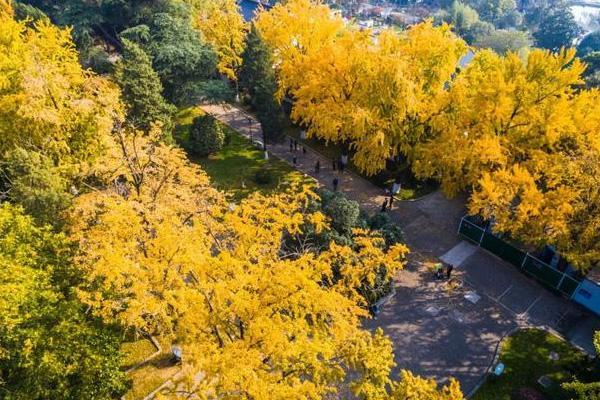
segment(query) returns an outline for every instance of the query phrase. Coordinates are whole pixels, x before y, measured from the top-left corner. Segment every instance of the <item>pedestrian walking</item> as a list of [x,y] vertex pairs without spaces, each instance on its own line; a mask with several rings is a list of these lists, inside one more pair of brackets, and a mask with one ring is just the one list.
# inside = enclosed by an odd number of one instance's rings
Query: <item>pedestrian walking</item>
[[294,151],[297,151],[298,149],[298,144],[297,140],[294,140]]
[[338,163],[339,165],[339,169],[342,174],[344,171],[344,167],[345,167],[344,163],[340,160]]
[[394,200],[394,196],[395,195],[391,194],[389,200],[388,208],[391,210],[392,209],[392,205]]
[[289,149],[290,147],[290,152],[293,152],[293,142],[290,138],[290,142]]
[[382,213],[386,211],[388,204],[388,199],[386,199],[388,198],[384,199],[384,201],[382,205],[381,210]]
[[334,159],[332,162],[332,165],[333,171],[336,171],[337,163]]
[[333,182],[333,190],[334,192],[337,191],[338,187],[339,181],[337,177],[334,177]]
[[296,166],[297,164],[297,158],[294,154],[293,159],[293,165]]
[[348,163],[348,154],[344,153],[342,153],[340,160],[341,162],[344,166],[345,167]]
[[303,144],[302,148],[302,152],[304,156],[307,154],[307,150],[305,146]]
[[446,274],[448,280],[450,279],[451,275],[452,272],[454,268],[453,264],[449,264],[447,267]]
[[320,170],[320,160],[317,160],[316,164],[315,162],[315,174],[319,174]]

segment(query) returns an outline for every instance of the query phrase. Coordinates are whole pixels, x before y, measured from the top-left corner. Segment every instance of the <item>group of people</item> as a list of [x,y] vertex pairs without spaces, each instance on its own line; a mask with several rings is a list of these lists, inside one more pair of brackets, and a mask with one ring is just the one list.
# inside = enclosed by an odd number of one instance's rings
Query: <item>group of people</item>
[[[290,152],[293,153],[292,162],[294,166],[296,166],[298,161],[297,157],[295,153],[296,152],[298,151],[299,144],[297,140],[290,138],[289,143]],[[306,147],[302,144],[302,154],[306,156],[307,151]]]

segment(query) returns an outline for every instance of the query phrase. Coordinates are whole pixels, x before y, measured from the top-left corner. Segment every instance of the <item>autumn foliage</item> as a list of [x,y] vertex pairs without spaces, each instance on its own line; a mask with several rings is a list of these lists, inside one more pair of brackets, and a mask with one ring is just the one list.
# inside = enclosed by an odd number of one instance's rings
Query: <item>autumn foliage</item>
[[447,195],[452,196],[461,191],[471,191],[470,211],[494,222],[494,229],[535,245],[552,244],[575,265],[584,270],[600,261],[597,169],[599,153],[600,106],[599,91],[582,89],[584,66],[575,56],[574,50],[562,50],[556,53],[538,49],[532,50],[524,57],[514,53],[499,55],[489,50],[476,51],[467,66],[459,62],[469,49],[446,25],[434,26],[429,20],[411,27],[404,32],[384,31],[375,36],[370,30],[361,31],[343,21],[318,1],[290,0],[259,16],[256,24],[263,38],[273,49],[281,97],[287,96],[294,101],[292,119],[307,126],[309,135],[350,146],[355,165],[368,175],[384,169],[388,158],[401,155],[408,159],[415,175],[420,178],[438,180]]

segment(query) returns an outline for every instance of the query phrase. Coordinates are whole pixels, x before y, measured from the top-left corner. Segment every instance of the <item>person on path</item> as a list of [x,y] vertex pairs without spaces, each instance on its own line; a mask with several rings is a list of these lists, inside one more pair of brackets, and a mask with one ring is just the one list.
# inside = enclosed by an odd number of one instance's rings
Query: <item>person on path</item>
[[382,213],[386,211],[388,204],[388,199],[386,199],[388,198],[384,199],[384,201],[382,205],[381,210]]
[[305,146],[303,144],[302,149],[302,150],[304,157],[307,153],[307,150]]
[[344,167],[348,164],[348,154],[346,153],[342,153],[341,156],[340,160]]
[[448,281],[451,277],[451,274],[454,268],[453,264],[449,264],[447,267],[446,274]]
[[333,191],[336,192],[338,188],[339,181],[337,177],[334,177],[333,182]]
[[334,159],[332,162],[332,165],[333,171],[336,171],[337,163]]
[[290,152],[293,152],[293,143],[292,139],[290,139],[290,143],[289,148],[290,148]]
[[339,164],[339,169],[342,174],[344,171],[344,164],[341,160],[337,163]]
[[317,160],[316,164],[315,165],[315,174],[319,174],[320,170],[320,160]]
[[293,159],[293,165],[296,166],[297,164],[297,158],[294,154]]
[[392,207],[392,206],[394,198],[393,192],[390,196],[389,201],[388,207],[391,211]]
[[294,151],[297,151],[298,149],[298,141],[296,140],[294,140]]

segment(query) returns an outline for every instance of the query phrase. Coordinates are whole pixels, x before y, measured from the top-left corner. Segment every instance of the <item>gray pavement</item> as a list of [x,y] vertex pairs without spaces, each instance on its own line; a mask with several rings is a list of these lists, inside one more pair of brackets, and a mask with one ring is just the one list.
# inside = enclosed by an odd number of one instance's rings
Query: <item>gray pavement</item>
[[[465,210],[466,199],[464,195],[449,200],[438,191],[415,201],[397,201],[389,214],[403,229],[406,241],[412,251],[407,268],[396,277],[396,293],[377,318],[366,322],[368,329],[380,327],[393,339],[397,368],[406,368],[421,375],[443,381],[451,376],[458,378],[465,393],[471,393],[482,380],[489,368],[500,340],[517,328],[532,325],[545,327],[559,332],[581,347],[591,351],[591,335],[594,329],[600,329],[600,322],[587,314],[572,303],[548,291],[507,263],[481,249],[461,240],[456,231]],[[319,184],[331,188],[334,176],[340,180],[339,189],[349,198],[355,200],[367,211],[378,211],[386,195],[384,191],[354,173],[333,171],[330,160],[310,149],[303,156],[301,151],[295,153],[289,152],[289,141],[279,144],[268,144],[269,153],[291,164],[293,155],[297,157],[296,169],[315,178]],[[260,138],[260,124],[253,119],[249,122],[247,113],[225,105],[207,105],[202,108],[247,137]],[[435,281],[428,265],[441,257],[456,264],[454,275],[463,284],[458,289],[448,289],[445,283]],[[318,159],[321,163],[321,172],[315,175],[314,166]],[[466,299],[466,294],[475,294],[476,303]]]

